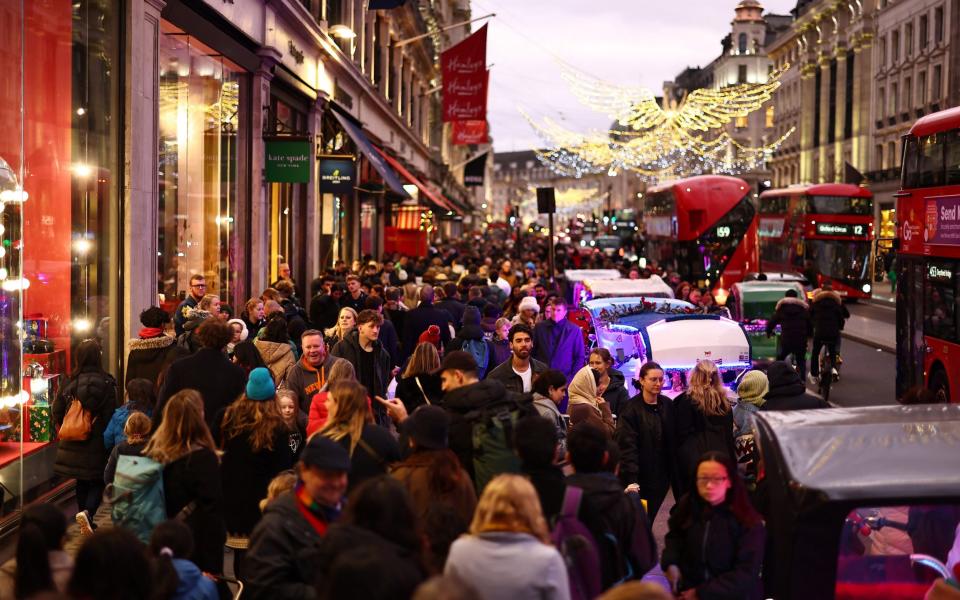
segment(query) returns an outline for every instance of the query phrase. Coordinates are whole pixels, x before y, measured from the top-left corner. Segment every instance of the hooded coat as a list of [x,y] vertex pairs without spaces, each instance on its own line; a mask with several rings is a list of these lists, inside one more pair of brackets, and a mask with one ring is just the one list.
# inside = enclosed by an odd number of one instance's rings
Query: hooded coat
[[767,374],[769,382],[769,390],[766,395],[764,404],[760,407],[761,411],[795,410],[806,409],[829,408],[829,404],[823,400],[808,393],[805,386],[798,373],[788,364],[782,361],[775,361],[768,367]]
[[773,333],[778,324],[781,328],[780,345],[784,348],[805,348],[807,339],[812,332],[812,323],[810,317],[809,308],[806,302],[798,298],[785,297],[777,302],[774,314],[771,319],[767,322],[766,331],[769,336]]
[[612,414],[619,416],[627,403],[630,397],[625,385],[625,376],[617,369],[611,368],[607,371],[611,382],[604,391],[602,396],[607,403]]
[[174,338],[164,335],[151,338],[139,338],[130,340],[125,377],[125,384],[136,378],[148,379],[156,385],[159,376],[173,361],[185,355]]
[[266,366],[270,370],[276,384],[285,381],[288,376],[289,372],[296,364],[296,360],[292,349],[289,343],[285,342],[273,342],[260,339],[256,339],[254,344],[261,356]]
[[442,405],[451,417],[448,436],[448,446],[457,456],[463,468],[474,478],[473,463],[473,429],[472,424],[467,418],[467,414],[481,409],[493,403],[509,397],[513,397],[499,380],[489,378],[484,380],[463,386],[448,392],[444,396]]
[[598,404],[596,400],[597,394],[597,386],[593,371],[589,366],[583,366],[574,376],[568,387],[569,404],[568,409],[571,428],[582,422],[589,422],[597,426],[607,434],[608,438],[612,438],[616,426],[608,403]]
[[478,341],[486,346],[486,364],[479,364],[478,378],[483,379],[497,365],[496,358],[496,350],[492,342],[485,339],[484,333],[480,325],[480,313],[474,306],[467,306],[462,317],[462,326],[457,334],[446,347],[446,353],[458,350],[463,350],[466,341]]
[[843,304],[841,296],[836,291],[820,289],[814,295],[810,310],[814,338],[828,340],[836,339],[840,336],[845,320],[850,317],[850,313]]

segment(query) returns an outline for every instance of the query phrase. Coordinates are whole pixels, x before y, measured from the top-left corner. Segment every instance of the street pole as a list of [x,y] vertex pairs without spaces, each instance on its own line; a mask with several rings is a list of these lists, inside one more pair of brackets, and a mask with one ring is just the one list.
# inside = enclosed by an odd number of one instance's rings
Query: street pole
[[550,212],[548,215],[549,231],[549,253],[548,257],[549,279],[551,290],[555,284],[555,241],[554,212]]
[[555,252],[554,239],[555,229],[554,216],[556,207],[555,196],[555,191],[553,187],[536,187],[538,213],[543,214],[548,214],[549,233],[548,248],[548,274],[551,287],[555,284]]

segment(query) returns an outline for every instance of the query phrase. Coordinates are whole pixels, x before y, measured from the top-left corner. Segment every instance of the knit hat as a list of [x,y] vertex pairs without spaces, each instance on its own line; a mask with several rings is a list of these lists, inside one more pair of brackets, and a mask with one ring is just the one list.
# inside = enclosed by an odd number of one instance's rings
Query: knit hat
[[429,450],[438,450],[448,448],[448,434],[450,419],[445,410],[439,406],[431,405],[425,405],[417,408],[403,424],[404,430],[410,438],[414,440],[419,448]]
[[532,296],[525,296],[521,301],[518,308],[521,311],[529,309],[533,310],[539,313],[540,309],[539,305],[536,299]]
[[462,323],[464,327],[471,325],[475,326],[480,324],[481,318],[479,309],[475,306],[469,305],[465,307],[462,319]]
[[240,342],[244,341],[248,338],[249,332],[247,327],[243,320],[234,318],[227,321],[227,325],[232,327],[233,324],[237,324],[241,326]]
[[418,343],[428,342],[431,343],[439,349],[441,341],[441,331],[437,325],[431,325],[418,337]]
[[448,370],[457,370],[467,372],[477,372],[479,368],[474,356],[466,351],[458,350],[447,353],[443,360],[441,366],[441,372]]
[[351,467],[351,460],[348,451],[338,443],[322,435],[315,435],[310,438],[301,455],[301,462],[308,466],[331,471],[344,471],[349,472]]
[[248,399],[256,401],[272,400],[275,396],[276,390],[273,378],[269,370],[263,367],[259,367],[250,371],[246,388],[246,395]]
[[737,393],[741,401],[758,405],[763,404],[765,396],[769,390],[769,381],[767,376],[764,372],[757,370],[751,370],[744,374],[737,388]]
[[528,269],[534,270],[536,269],[536,265],[532,262],[528,262],[525,264],[525,268]]

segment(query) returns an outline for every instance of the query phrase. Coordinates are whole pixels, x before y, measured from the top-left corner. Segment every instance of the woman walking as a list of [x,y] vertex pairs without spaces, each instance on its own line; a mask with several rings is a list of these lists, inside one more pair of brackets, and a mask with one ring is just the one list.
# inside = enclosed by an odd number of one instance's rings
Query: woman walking
[[568,387],[569,403],[568,410],[571,428],[582,422],[591,422],[606,433],[611,439],[615,430],[615,425],[609,405],[600,394],[597,385],[598,374],[588,365],[583,367],[575,374]]
[[588,360],[588,366],[599,374],[597,386],[601,396],[606,400],[612,414],[619,415],[629,399],[629,394],[626,389],[624,375],[618,370],[613,367],[614,361],[608,349],[597,347],[591,351]]
[[439,373],[440,365],[439,353],[433,343],[427,342],[421,342],[416,347],[405,369],[401,375],[396,388],[396,397],[402,401],[409,415],[420,406],[440,403],[443,395]]
[[328,354],[333,347],[345,338],[348,333],[356,327],[357,319],[357,311],[350,307],[342,307],[339,312],[336,325],[324,331],[325,340]]

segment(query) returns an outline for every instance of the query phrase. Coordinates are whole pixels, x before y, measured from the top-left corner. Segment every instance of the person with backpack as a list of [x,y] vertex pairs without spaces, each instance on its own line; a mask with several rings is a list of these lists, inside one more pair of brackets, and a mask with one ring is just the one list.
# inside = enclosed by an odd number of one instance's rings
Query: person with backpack
[[[182,520],[191,528],[195,542],[194,554],[189,557],[201,570],[216,574],[223,574],[224,544],[226,540],[226,527],[224,519],[224,502],[220,466],[215,443],[204,419],[203,400],[198,392],[187,389],[174,394],[166,404],[161,424],[154,432],[144,451],[144,455],[162,465],[163,492],[167,517]],[[118,477],[122,468],[118,466]]]
[[517,420],[523,416],[535,413],[530,402],[520,402],[514,394],[509,393],[499,380],[490,377],[480,382],[477,376],[478,367],[473,356],[465,351],[454,351],[446,355],[441,366],[442,387],[445,393],[442,405],[451,417],[449,445],[473,479],[476,490],[481,491],[492,478],[501,473],[519,473],[520,464],[513,447],[513,429]]
[[531,483],[522,476],[502,474],[492,480],[481,495],[469,532],[453,542],[443,575],[457,578],[474,589],[482,600],[567,600],[571,598],[566,566],[560,552],[551,544],[548,527],[542,513],[536,492]]
[[148,379],[138,378],[136,379],[129,379],[126,385],[126,402],[119,407],[113,414],[103,434],[105,447],[108,452],[126,439],[125,428],[129,415],[135,412],[144,413],[147,417],[151,417],[156,401],[155,384]]
[[180,521],[169,520],[159,524],[152,533],[149,544],[149,552],[154,564],[154,583],[153,598],[168,600],[219,600],[219,595],[216,584],[204,575],[196,565],[186,558],[192,555],[194,542],[190,528]]
[[24,509],[20,521],[15,556],[0,566],[0,599],[33,598],[55,593],[64,594],[73,569],[73,559],[63,548],[67,530],[67,521],[62,511],[52,504],[36,503]]
[[[605,590],[627,580],[640,579],[656,564],[657,552],[650,524],[638,494],[632,491],[625,492],[616,474],[616,445],[609,441],[604,431],[590,422],[573,427],[568,438],[568,459],[575,472],[566,479],[567,486],[557,528],[574,517],[589,531],[598,558],[601,590]],[[572,561],[580,567],[570,572],[571,584],[591,581],[592,561],[584,561],[565,554],[568,562]],[[555,531],[554,541],[561,547]]]
[[108,456],[104,443],[104,432],[118,403],[117,381],[102,368],[102,356],[99,343],[95,338],[81,341],[74,351],[74,367],[71,377],[56,396],[51,410],[53,421],[59,436],[54,464],[54,473],[64,478],[76,478],[77,521],[83,534],[91,534],[94,528],[93,519],[101,503],[104,490],[103,475]]
[[221,476],[224,498],[229,500],[225,504],[224,517],[228,534],[227,545],[234,550],[234,574],[239,577],[242,572],[243,553],[249,541],[249,536],[261,516],[258,503],[265,496],[269,482],[279,472],[292,468],[296,458],[288,442],[288,430],[281,417],[275,398],[276,393],[272,377],[265,367],[251,371],[244,394],[224,410],[215,437],[220,440],[220,447],[223,452],[221,464]]
[[693,491],[680,499],[671,513],[661,565],[675,595],[682,599],[753,600],[764,598],[760,574],[764,552],[766,533],[761,517],[750,503],[734,462],[725,452],[704,453],[697,462],[691,485]]
[[537,416],[529,416],[517,421],[515,433],[516,450],[521,462],[521,471],[532,483],[538,495],[544,516],[549,524],[554,524],[561,509],[566,486],[563,471],[557,463],[558,452],[560,447],[556,430],[550,420]]
[[466,306],[463,313],[462,326],[458,333],[446,348],[447,352],[458,350],[463,350],[473,355],[478,365],[478,377],[482,380],[495,365],[495,349],[493,343],[485,338],[484,333],[480,325],[480,311],[475,306]]
[[534,379],[548,369],[548,365],[531,357],[533,346],[533,330],[528,326],[522,323],[511,326],[508,337],[512,357],[491,370],[486,379],[499,381],[506,390],[517,394],[524,394],[532,392]]
[[134,411],[128,417],[123,429],[124,440],[112,448],[104,474],[104,483],[108,486],[114,483],[117,466],[120,456],[142,456],[142,451],[146,446],[152,426],[150,419],[144,412]]

